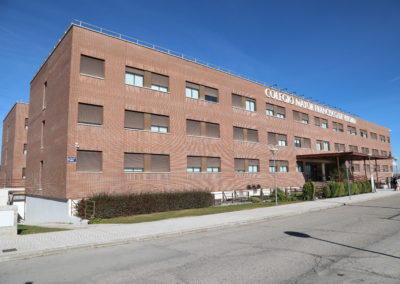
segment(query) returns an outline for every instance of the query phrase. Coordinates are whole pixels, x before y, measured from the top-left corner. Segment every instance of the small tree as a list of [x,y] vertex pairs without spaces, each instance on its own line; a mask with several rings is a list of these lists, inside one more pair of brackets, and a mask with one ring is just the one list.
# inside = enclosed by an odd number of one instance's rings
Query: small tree
[[304,200],[314,200],[315,196],[316,188],[315,189],[315,184],[312,182],[306,182],[303,187],[303,196]]

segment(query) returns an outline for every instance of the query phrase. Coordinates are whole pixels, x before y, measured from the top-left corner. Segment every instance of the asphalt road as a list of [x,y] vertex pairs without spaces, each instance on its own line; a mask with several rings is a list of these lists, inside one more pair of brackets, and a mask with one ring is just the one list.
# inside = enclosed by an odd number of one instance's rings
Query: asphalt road
[[171,283],[400,283],[400,197],[396,196],[307,214],[270,220],[259,223],[206,232],[148,241],[136,242],[126,245],[70,252],[58,255],[0,263],[0,283]]

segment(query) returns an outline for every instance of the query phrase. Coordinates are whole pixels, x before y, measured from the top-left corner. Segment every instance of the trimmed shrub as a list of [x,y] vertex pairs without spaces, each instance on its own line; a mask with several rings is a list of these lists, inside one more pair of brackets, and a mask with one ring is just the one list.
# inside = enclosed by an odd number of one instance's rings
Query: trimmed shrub
[[330,184],[325,184],[322,190],[323,191],[323,195],[325,198],[329,198],[331,197],[331,193]]
[[303,196],[304,200],[314,200],[315,196],[316,188],[315,189],[315,184],[312,182],[306,182],[303,187]]
[[[89,198],[90,201],[95,201],[95,214],[94,218],[109,218],[135,215],[176,210],[208,207],[213,204],[213,195],[209,192],[204,192],[194,191],[192,192],[180,192],[158,193],[131,194],[119,195],[100,194]],[[77,205],[77,213],[79,217],[84,217],[85,203],[82,199]]]
[[352,183],[351,186],[351,193],[352,195],[356,195],[359,194],[359,190],[358,183]]
[[339,185],[339,197],[347,195],[346,194],[345,187],[343,182],[340,182]]
[[[292,200],[292,197],[288,194],[287,194],[283,191],[282,190],[278,190],[277,193],[278,201],[288,201]],[[271,198],[272,201],[275,202],[275,189],[272,193]]]
[[255,203],[260,203],[261,201],[261,199],[257,197],[253,197],[255,196],[249,198],[249,200],[250,202]]

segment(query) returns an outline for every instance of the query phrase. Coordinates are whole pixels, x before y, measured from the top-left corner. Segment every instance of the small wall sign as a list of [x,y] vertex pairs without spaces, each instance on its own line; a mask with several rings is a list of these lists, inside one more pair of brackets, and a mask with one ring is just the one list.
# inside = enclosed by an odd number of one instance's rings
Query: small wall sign
[[77,158],[75,157],[68,157],[67,160],[67,162],[76,162],[77,160]]

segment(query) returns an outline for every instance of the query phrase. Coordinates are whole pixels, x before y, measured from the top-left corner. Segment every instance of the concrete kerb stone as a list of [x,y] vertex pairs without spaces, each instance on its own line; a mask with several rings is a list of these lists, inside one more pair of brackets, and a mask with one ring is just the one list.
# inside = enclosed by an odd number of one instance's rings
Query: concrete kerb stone
[[[299,210],[293,210],[289,212],[274,212],[266,216],[257,217],[257,216],[250,219],[238,221],[231,221],[216,225],[206,226],[193,229],[189,229],[180,231],[151,234],[147,234],[139,237],[130,237],[123,239],[118,239],[111,241],[106,241],[94,242],[89,244],[73,245],[69,245],[57,248],[36,250],[38,251],[18,252],[7,255],[0,256],[0,262],[33,258],[37,257],[53,255],[74,250],[84,250],[94,248],[109,247],[119,245],[128,244],[137,241],[142,241],[165,238],[189,234],[209,231],[243,225],[257,223],[271,219],[281,218],[329,209],[340,207],[349,204],[363,202],[388,197],[396,194],[400,194],[400,192],[390,192],[393,194],[385,194],[380,196],[376,196],[375,193],[371,193],[368,197],[364,195],[362,199],[342,200],[349,197],[342,197],[337,199],[343,199],[334,203],[333,200],[317,200],[311,203],[313,204],[318,203],[318,206],[312,207],[296,208]],[[291,207],[295,208],[305,203],[298,203],[294,204],[288,204],[279,206]],[[256,208],[258,209],[243,210],[246,211],[251,211],[267,208]],[[178,219],[192,218],[194,217],[184,217]],[[221,213],[219,214],[228,214],[233,212]],[[206,215],[209,216],[219,215],[218,213],[213,215]],[[127,224],[117,225],[118,226],[124,226]],[[267,207],[271,209],[275,207]]]

